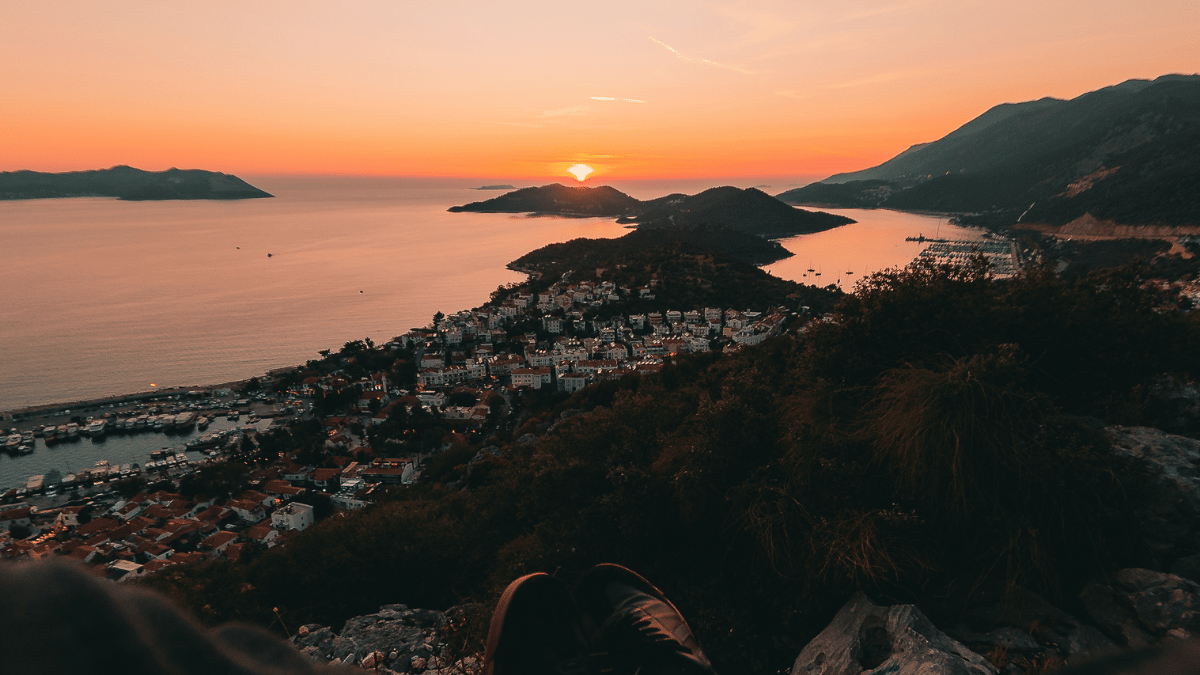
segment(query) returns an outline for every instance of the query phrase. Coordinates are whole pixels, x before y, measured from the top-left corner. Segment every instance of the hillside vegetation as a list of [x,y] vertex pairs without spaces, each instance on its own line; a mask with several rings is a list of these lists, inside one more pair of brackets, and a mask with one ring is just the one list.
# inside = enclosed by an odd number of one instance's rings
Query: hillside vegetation
[[[572,581],[595,562],[610,561],[633,567],[662,587],[688,617],[720,672],[783,670],[855,589],[884,601],[943,601],[987,578],[1030,588],[1052,598],[1071,598],[1096,571],[1137,564],[1140,551],[1127,524],[1128,472],[1107,451],[1100,423],[1153,424],[1156,411],[1145,403],[1145,385],[1162,374],[1200,376],[1196,315],[1163,309],[1175,301],[1136,265],[1065,281],[1042,269],[1003,282],[991,281],[982,262],[964,270],[923,264],[870,277],[838,304],[834,321],[812,323],[802,337],[785,336],[733,355],[711,354],[680,359],[656,375],[604,382],[564,400],[551,397],[515,433],[488,439],[504,451],[464,468],[476,447],[454,450],[459,466],[365,511],[325,520],[288,543],[243,563],[214,562],[165,570],[151,582],[184,600],[208,622],[242,619],[265,625],[275,622],[275,607],[290,628],[309,621],[333,623],[395,601],[430,608],[477,600],[475,630],[458,635],[462,648],[478,648],[492,601],[519,574],[542,570]],[[513,441],[525,433],[537,434],[536,443]]]
[[1006,226],[1018,222],[1063,225],[1086,215],[1126,225],[1198,225],[1200,191],[1193,189],[1200,175],[1200,76],[1171,75],[1151,81],[1133,80],[1067,100],[1049,99],[997,106],[941,139],[912,148],[877,167],[831,177],[819,183],[777,195],[781,200],[791,203],[986,214],[979,222]]

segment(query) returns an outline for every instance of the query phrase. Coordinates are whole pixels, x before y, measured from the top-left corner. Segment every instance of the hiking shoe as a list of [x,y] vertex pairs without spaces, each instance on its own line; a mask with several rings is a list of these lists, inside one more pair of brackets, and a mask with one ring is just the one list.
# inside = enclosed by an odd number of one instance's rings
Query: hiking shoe
[[484,675],[596,675],[597,671],[586,655],[587,647],[579,621],[579,615],[569,590],[563,582],[543,572],[524,576],[510,583],[502,595],[491,620],[484,659]]
[[576,586],[575,597],[589,636],[589,646],[616,675],[715,675],[711,664],[700,648],[690,628],[677,608],[667,600],[663,593],[641,576],[626,568],[615,564],[600,564],[588,571]]

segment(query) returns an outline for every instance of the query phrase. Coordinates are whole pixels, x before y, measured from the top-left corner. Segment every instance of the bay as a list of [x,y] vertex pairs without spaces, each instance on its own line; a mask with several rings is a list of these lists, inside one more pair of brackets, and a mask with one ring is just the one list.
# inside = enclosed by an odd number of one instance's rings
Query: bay
[[[608,219],[538,218],[504,214],[447,213],[448,206],[493,197],[497,192],[471,190],[480,179],[322,178],[251,177],[251,182],[276,195],[275,199],[222,202],[127,202],[96,198],[0,202],[0,235],[5,253],[0,275],[5,300],[0,305],[0,411],[149,390],[158,387],[203,385],[248,378],[274,368],[304,363],[319,351],[368,336],[379,343],[428,322],[436,311],[452,312],[481,305],[498,285],[523,278],[504,265],[523,254],[548,243],[580,237],[616,237],[628,231]],[[824,285],[908,263],[922,246],[903,238],[917,235],[974,236],[941,218],[888,211],[835,210],[860,222],[834,230],[782,240],[797,255],[764,268],[780,277]],[[699,183],[614,182],[613,186],[640,198],[702,189]],[[809,266],[826,273],[820,278],[806,273]]]

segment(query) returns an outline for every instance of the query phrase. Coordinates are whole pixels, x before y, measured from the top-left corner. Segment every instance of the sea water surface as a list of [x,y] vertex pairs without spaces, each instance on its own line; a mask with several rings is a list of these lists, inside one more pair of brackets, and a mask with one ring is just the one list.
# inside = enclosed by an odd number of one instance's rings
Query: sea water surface
[[[272,200],[131,202],[92,198],[0,202],[0,238],[5,252],[0,267],[0,411],[178,386],[205,385],[247,378],[274,368],[299,364],[348,341],[368,337],[380,343],[430,321],[436,311],[449,313],[481,305],[498,285],[523,278],[504,265],[540,245],[582,237],[617,237],[628,231],[611,220],[446,212],[449,206],[489,198],[500,193],[469,189],[488,181],[459,179],[251,177],[251,182],[277,196]],[[922,248],[906,236],[971,236],[940,218],[886,211],[836,210],[860,222],[829,231],[782,241],[796,255],[765,268],[778,276],[823,286],[840,280],[844,289],[867,272],[907,264]],[[697,192],[702,186],[692,184],[612,182],[615,187],[643,199],[678,191]],[[824,273],[820,278],[807,272],[809,266]]]

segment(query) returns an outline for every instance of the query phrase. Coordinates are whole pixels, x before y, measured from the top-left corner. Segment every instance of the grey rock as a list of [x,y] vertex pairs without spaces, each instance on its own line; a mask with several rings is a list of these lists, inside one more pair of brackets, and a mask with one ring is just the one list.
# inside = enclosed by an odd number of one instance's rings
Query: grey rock
[[1074,665],[1112,654],[1118,651],[1118,645],[1096,628],[1076,621],[1074,628],[1065,634],[1059,644],[1059,650],[1067,665]]
[[[1012,648],[993,639],[986,638],[976,641],[975,636],[1007,637],[1015,641],[1015,634],[1025,635],[1036,643],[1038,648],[1026,651],[1035,655],[1058,658],[1072,665],[1117,651],[1119,646],[1096,629],[1081,622],[1075,617],[1061,610],[1033,592],[1018,587],[1006,590],[996,601],[973,608],[966,614],[973,624],[984,629],[980,633],[967,630],[948,631],[955,638],[969,645]],[[1006,628],[1013,631],[996,634]],[[1026,648],[1031,643],[1022,641]]]
[[1134,568],[1122,570],[1113,575],[1111,583],[1094,583],[1085,588],[1080,597],[1090,616],[1100,628],[1130,647],[1140,647],[1155,643],[1165,638],[1188,638],[1200,632],[1200,584],[1172,574]]
[[535,443],[539,440],[537,436],[531,433],[526,433],[519,438],[517,442],[520,445],[530,445]]
[[1147,550],[1160,562],[1194,553],[1198,542],[1197,534],[1200,530],[1200,441],[1151,428],[1114,426],[1104,429],[1111,442],[1114,455],[1128,460],[1135,470],[1125,480],[1138,502],[1134,510],[1138,522],[1138,529]]
[[335,633],[328,627],[308,623],[303,635],[299,633],[291,640],[301,652],[320,662],[336,661],[361,664],[370,658],[372,669],[381,666],[386,658],[394,668],[402,672],[423,670],[411,668],[414,654],[426,660],[435,653],[439,629],[450,624],[454,616],[466,611],[467,607],[455,608],[448,613],[419,609],[411,609],[404,605],[386,605],[377,613],[348,619],[339,633]]
[[912,605],[876,606],[859,592],[840,610],[828,627],[803,649],[792,667],[791,675],[857,675],[869,671],[882,675],[998,675],[998,671],[982,657],[937,629],[919,609]]
[[1200,429],[1200,386],[1180,382],[1171,376],[1162,375],[1148,389],[1146,399],[1146,408],[1154,413],[1154,425],[1174,433],[1191,433]]

